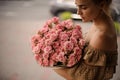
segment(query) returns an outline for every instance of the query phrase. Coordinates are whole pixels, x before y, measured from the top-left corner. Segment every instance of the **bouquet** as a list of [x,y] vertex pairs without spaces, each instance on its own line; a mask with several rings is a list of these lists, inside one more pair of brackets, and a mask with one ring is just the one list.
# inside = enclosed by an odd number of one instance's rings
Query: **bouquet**
[[40,30],[38,30],[37,34],[34,35],[31,39],[31,43],[32,51],[34,54],[35,58],[38,63],[39,64],[44,67],[71,67],[77,63],[80,59],[82,55],[82,49],[84,45],[84,40],[82,36],[82,34],[81,27],[79,25],[75,25],[72,21],[71,19],[66,20],[62,21],[60,21],[58,17],[54,17],[47,21],[46,22]]

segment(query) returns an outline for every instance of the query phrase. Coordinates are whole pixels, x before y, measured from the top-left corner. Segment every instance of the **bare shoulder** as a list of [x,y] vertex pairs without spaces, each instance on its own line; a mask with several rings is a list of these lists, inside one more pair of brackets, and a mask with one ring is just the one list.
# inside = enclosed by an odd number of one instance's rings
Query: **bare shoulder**
[[89,46],[90,45],[95,48],[98,49],[107,50],[111,50],[116,49],[116,45],[117,41],[116,39],[116,35],[110,36],[108,35],[104,32],[98,32],[95,34],[94,35],[91,39],[90,42]]

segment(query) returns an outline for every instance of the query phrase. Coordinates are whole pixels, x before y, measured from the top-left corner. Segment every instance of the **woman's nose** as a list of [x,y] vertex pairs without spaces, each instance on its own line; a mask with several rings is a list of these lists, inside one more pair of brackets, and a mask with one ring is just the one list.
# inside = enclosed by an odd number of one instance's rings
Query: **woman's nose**
[[78,15],[82,15],[82,11],[79,9],[77,9],[77,13]]

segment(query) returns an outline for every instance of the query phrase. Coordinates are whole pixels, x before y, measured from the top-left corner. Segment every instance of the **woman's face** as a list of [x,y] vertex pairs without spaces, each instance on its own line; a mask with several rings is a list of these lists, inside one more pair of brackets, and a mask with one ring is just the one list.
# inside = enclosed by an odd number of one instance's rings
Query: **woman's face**
[[75,0],[75,4],[76,4],[78,9],[77,10],[78,15],[80,15],[82,19],[83,22],[87,22],[95,19],[96,17],[97,19],[97,15],[98,16],[100,12],[100,8],[98,8],[98,6],[93,3],[92,0]]

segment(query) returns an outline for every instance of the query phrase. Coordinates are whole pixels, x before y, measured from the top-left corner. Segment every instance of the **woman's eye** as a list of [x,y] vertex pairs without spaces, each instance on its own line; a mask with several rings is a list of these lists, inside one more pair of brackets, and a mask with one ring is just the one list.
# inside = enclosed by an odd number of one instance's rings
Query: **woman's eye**
[[83,6],[80,8],[86,10],[88,8],[85,6]]
[[85,10],[89,7],[82,5],[77,6],[78,9],[82,9]]

